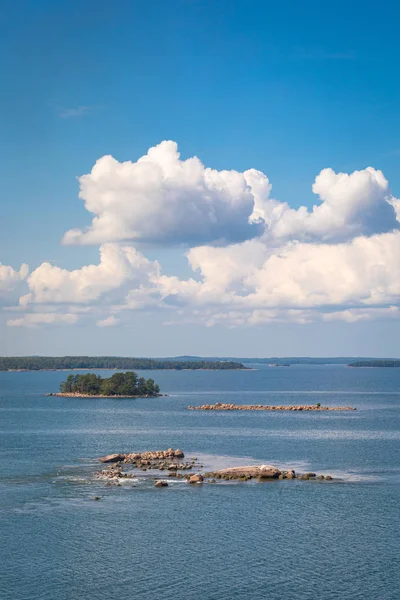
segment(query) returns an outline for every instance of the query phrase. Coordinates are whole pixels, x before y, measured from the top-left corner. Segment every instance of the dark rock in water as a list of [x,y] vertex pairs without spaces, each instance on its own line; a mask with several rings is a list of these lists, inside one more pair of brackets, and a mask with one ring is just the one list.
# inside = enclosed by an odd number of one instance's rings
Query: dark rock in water
[[333,478],[331,476],[327,475],[326,477],[325,475],[325,480],[327,480],[331,481]]
[[310,472],[303,474],[309,478],[313,478],[316,477],[316,474],[311,472]]
[[154,487],[168,487],[168,483],[165,481],[157,480],[159,481],[156,481],[154,485],[156,486]]
[[196,483],[200,483],[204,480],[202,475],[200,474],[195,474],[191,476],[190,477],[188,481],[192,484]]
[[111,455],[104,456],[99,458],[100,462],[104,463],[108,463],[117,462],[124,460],[125,456],[124,454],[109,454]]

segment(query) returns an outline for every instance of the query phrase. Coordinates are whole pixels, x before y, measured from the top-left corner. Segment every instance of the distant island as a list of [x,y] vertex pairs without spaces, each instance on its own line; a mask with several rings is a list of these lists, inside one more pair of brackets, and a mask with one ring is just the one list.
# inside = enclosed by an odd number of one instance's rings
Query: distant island
[[107,370],[245,370],[260,364],[271,367],[286,367],[294,365],[344,365],[354,367],[400,367],[400,359],[387,358],[383,359],[351,357],[327,358],[297,357],[275,358],[246,358],[181,356],[168,358],[144,358],[109,356],[65,356],[61,357],[39,356],[27,356],[23,357],[0,357],[0,371],[19,371],[94,370],[98,369]]
[[351,363],[363,361],[393,361],[400,360],[390,357],[380,358],[359,356],[337,357],[307,357],[303,356],[293,357],[286,356],[282,357],[233,357],[229,356],[217,357],[212,356],[206,357],[185,355],[181,356],[164,358],[163,360],[182,361],[233,361],[241,363],[244,365],[263,365],[276,367],[283,365],[285,366],[318,365],[322,366],[327,365],[340,365],[347,366]]
[[373,360],[367,360],[357,361],[349,364],[348,366],[353,367],[384,367],[393,368],[400,367],[400,360],[383,360],[375,359]]
[[34,356],[30,357],[0,357],[0,371],[30,371],[53,370],[76,370],[105,369],[112,370],[116,369],[127,370],[161,370],[165,369],[178,370],[228,370],[247,369],[242,363],[233,361],[211,360],[199,360],[199,361],[120,357],[106,357],[77,356],[49,357]]
[[60,392],[48,394],[50,396],[81,397],[121,397],[129,398],[146,397],[154,397],[161,396],[159,386],[151,379],[139,378],[135,372],[128,372],[124,373],[116,373],[107,379],[95,374],[74,375],[70,374],[65,381],[60,384]]

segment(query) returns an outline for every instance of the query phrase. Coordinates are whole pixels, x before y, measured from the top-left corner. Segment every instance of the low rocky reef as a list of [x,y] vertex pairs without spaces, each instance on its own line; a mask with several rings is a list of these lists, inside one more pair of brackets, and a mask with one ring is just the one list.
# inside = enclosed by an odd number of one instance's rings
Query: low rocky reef
[[[138,470],[144,472],[151,470],[158,471],[168,471],[168,477],[186,480],[189,484],[212,483],[223,481],[235,480],[241,482],[256,479],[260,481],[280,479],[322,480],[331,481],[332,477],[328,475],[320,475],[310,472],[299,474],[292,469],[283,470],[271,465],[252,465],[226,468],[221,470],[199,473],[203,465],[198,464],[198,458],[184,460],[185,456],[181,450],[171,448],[167,450],[112,454],[99,458],[100,462],[109,465],[94,475],[98,479],[106,479],[106,485],[121,485],[121,479],[132,479],[138,477]],[[154,487],[167,487],[169,482],[164,479],[165,475],[161,473],[154,473]],[[130,471],[123,470],[129,464]],[[183,474],[179,471],[191,471]]]
[[[179,463],[178,461],[184,458],[184,453],[179,449],[173,449],[171,448],[167,450],[151,451],[117,454],[113,454],[102,457],[98,460],[103,463],[113,463],[122,462],[134,465],[140,468],[144,467],[161,469],[172,465],[182,468],[185,463]],[[198,459],[192,459],[192,462],[196,461]]]
[[266,411],[354,411],[358,409],[348,406],[343,406],[329,407],[320,405],[319,403],[314,405],[275,405],[277,406],[269,405],[244,405],[221,403],[214,404],[207,404],[196,406],[189,406],[188,410],[219,411]]
[[302,474],[296,474],[295,469],[281,470],[274,466],[270,465],[253,465],[251,466],[234,467],[212,472],[208,472],[204,474],[204,478],[215,480],[233,480],[246,481],[252,479],[264,480],[277,479],[300,479],[305,480],[314,479],[330,481],[334,479],[328,475],[316,475],[316,473],[309,472]]

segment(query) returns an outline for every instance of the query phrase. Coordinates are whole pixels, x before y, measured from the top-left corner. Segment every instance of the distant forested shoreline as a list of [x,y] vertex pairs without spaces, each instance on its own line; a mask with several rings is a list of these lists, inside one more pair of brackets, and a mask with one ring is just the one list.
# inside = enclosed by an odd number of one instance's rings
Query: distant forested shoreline
[[146,358],[112,357],[68,356],[62,357],[47,357],[34,356],[30,357],[0,357],[0,371],[29,371],[52,370],[106,369],[137,370],[160,370],[164,369],[175,370],[221,370],[246,369],[242,363],[233,361],[224,361],[202,360],[197,361],[187,360],[152,359]]
[[357,361],[349,364],[348,366],[353,367],[379,367],[396,368],[396,367],[400,368],[400,360],[380,360],[376,359],[378,360],[373,360]]

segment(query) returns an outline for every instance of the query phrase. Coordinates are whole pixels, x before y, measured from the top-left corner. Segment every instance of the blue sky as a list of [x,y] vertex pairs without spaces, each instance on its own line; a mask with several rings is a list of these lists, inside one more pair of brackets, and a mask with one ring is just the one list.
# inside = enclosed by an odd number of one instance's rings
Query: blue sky
[[[206,281],[207,288],[222,275],[204,276],[205,263],[223,260],[212,251],[200,257],[196,246],[224,246],[231,256],[237,243],[236,221],[221,213],[224,244],[210,235],[194,243],[193,230],[180,238],[183,220],[165,236],[145,230],[140,240],[115,239],[115,233],[103,236],[98,243],[61,244],[65,232],[90,226],[93,217],[79,198],[79,176],[90,173],[97,160],[109,154],[119,161],[136,161],[163,140],[176,140],[183,160],[197,155],[204,165],[218,171],[255,169],[265,174],[272,185],[271,197],[296,209],[321,203],[311,189],[316,176],[325,168],[350,174],[370,167],[382,171],[388,184],[381,193],[400,196],[400,118],[398,108],[400,99],[398,26],[400,9],[395,2],[276,3],[256,0],[197,0],[93,2],[41,1],[9,3],[3,10],[0,39],[2,88],[0,117],[3,143],[1,153],[2,172],[0,262],[17,272],[27,262],[31,273],[46,261],[69,272],[99,262],[100,243],[132,244],[148,261],[158,260],[165,276]],[[147,285],[127,277],[118,289],[103,289],[90,301],[55,290],[51,298],[29,285],[23,276],[16,287],[8,282],[1,301],[0,329],[2,353],[171,355],[177,353],[257,355],[399,355],[398,278],[395,261],[379,257],[376,268],[385,268],[385,293],[381,292],[382,281],[373,282],[381,295],[368,298],[358,289],[336,300],[329,294],[318,304],[309,288],[296,299],[286,291],[274,299],[258,273],[251,283],[232,281],[216,300],[199,301],[197,289],[189,296],[182,286],[165,300],[165,284],[170,292],[174,282],[162,282],[164,307],[155,306],[154,279],[147,300],[127,307],[124,299],[132,287]],[[392,225],[376,232],[362,227],[349,233],[358,216],[338,230],[315,234],[314,224],[265,242],[267,249],[292,242],[315,244],[351,244],[357,237],[390,232]],[[26,321],[10,328],[6,321],[22,319],[18,297],[33,294],[24,309],[29,314],[71,314],[71,305],[87,309],[78,320]],[[244,285],[250,298],[246,306],[240,304]],[[385,250],[387,257],[398,249],[396,241]],[[113,326],[95,325],[114,316]],[[258,286],[264,290],[254,302],[252,295]],[[369,250],[357,261],[372,261]],[[236,285],[233,303],[226,297]],[[296,318],[283,311],[299,309]],[[258,249],[250,248],[250,263]],[[383,195],[372,200],[382,206]],[[222,313],[233,315],[225,324]],[[261,317],[259,310],[275,310]],[[247,312],[243,322],[236,313]],[[192,264],[184,255],[192,251]]]

